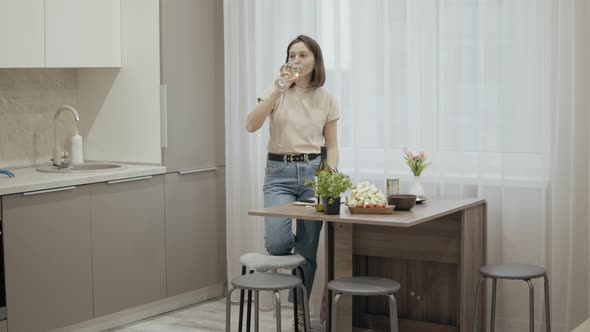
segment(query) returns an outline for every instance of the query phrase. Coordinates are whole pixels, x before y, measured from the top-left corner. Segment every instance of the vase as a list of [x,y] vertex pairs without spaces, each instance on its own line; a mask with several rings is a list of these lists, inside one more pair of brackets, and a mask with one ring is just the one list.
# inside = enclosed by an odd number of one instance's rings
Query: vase
[[324,214],[331,215],[336,215],[340,214],[340,211],[341,197],[333,198],[333,202],[331,204],[330,202],[330,198],[327,197],[323,199],[324,205]]
[[421,177],[419,176],[414,176],[413,181],[412,187],[411,188],[410,193],[417,196],[417,197],[424,196],[424,189],[421,182]]

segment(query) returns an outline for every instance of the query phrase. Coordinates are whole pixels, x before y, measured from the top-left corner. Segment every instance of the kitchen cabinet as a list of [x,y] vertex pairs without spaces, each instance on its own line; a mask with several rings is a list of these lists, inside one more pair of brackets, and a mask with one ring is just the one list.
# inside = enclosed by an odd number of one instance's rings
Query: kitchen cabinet
[[167,296],[172,296],[224,282],[227,278],[226,269],[225,176],[225,167],[218,167],[186,173],[171,173],[165,175],[166,247]]
[[0,68],[44,67],[45,63],[44,16],[44,0],[0,0],[0,39],[2,42],[2,50],[0,53]]
[[0,68],[28,68],[51,67],[69,68],[92,67],[121,67],[121,41],[120,0],[0,0],[0,40],[2,40],[2,52],[0,52]]
[[0,332],[7,332],[7,321],[5,320],[1,321],[0,322]]
[[89,194],[88,186],[62,188],[3,196],[2,201],[7,305],[9,318],[8,323],[11,332],[25,332],[46,331],[93,318],[91,222]]
[[98,317],[162,299],[166,296],[165,228],[164,223],[164,194],[163,181],[164,177],[160,175],[125,179],[89,185],[91,215],[92,219],[92,262],[94,293],[94,314]]
[[161,31],[161,82],[164,87],[163,101],[165,117],[163,159],[168,171],[175,171],[191,169],[200,169],[224,165],[224,89],[223,2],[216,0],[161,0]]
[[45,0],[45,34],[46,56],[46,67],[121,67],[121,45],[120,0]]

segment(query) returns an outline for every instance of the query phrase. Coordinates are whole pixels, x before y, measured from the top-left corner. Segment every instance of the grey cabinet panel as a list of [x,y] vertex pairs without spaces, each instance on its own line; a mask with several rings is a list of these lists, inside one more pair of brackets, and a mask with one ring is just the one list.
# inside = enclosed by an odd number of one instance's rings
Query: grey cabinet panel
[[165,179],[166,221],[167,296],[172,296],[211,285],[219,282],[223,282],[227,279],[226,266],[226,227],[225,204],[225,170],[222,166],[215,170],[182,175],[175,173],[167,174]]
[[161,299],[165,297],[165,254],[163,176],[155,176],[147,179],[139,179],[135,181],[110,184],[104,183],[90,185],[90,191],[92,226],[92,238],[93,246],[92,255],[95,317],[101,316]]
[[8,316],[8,323],[11,332],[25,332],[46,331],[93,318],[91,248],[91,228],[88,186],[82,186],[74,189],[26,196],[22,194],[2,196],[4,234],[5,264]]
[[163,150],[164,163],[169,171],[203,168],[224,165],[224,90],[223,1],[215,0],[161,0],[161,83],[167,85],[167,127],[168,147]]

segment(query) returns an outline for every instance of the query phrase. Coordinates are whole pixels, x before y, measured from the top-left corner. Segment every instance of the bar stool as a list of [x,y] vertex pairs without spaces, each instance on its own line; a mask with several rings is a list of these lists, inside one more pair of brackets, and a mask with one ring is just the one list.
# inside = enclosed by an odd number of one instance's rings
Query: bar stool
[[[266,272],[271,271],[276,274],[279,269],[291,270],[293,275],[299,275],[305,287],[305,280],[302,265],[306,262],[305,258],[297,254],[283,255],[275,255],[256,253],[248,253],[240,256],[240,262],[242,266],[242,275],[246,275],[248,269],[249,273],[258,272]],[[251,320],[251,303],[252,291],[248,289],[248,302],[246,327],[246,331],[250,332]],[[244,288],[240,292],[239,332],[242,332],[243,320],[244,296]],[[297,313],[298,305],[298,299],[297,292],[293,292],[294,320],[295,329],[297,329],[298,323],[298,317]],[[280,295],[277,295],[279,302],[280,300]]]
[[291,289],[300,290],[303,295],[304,319],[305,330],[309,332],[311,328],[309,310],[307,302],[307,293],[301,279],[295,276],[277,273],[252,273],[254,274],[242,275],[232,280],[233,287],[229,292],[226,299],[226,332],[230,332],[231,322],[231,294],[237,289],[252,291],[255,293],[255,306],[254,331],[259,332],[259,291],[273,291],[277,299],[276,306],[276,331],[281,332],[281,322],[280,299],[277,294],[280,290]]
[[332,293],[331,331],[336,332],[336,314],[337,302],[341,295],[346,294],[350,295],[373,296],[387,296],[389,299],[389,309],[391,329],[392,332],[398,332],[397,302],[393,294],[400,289],[400,284],[396,281],[384,278],[359,276],[355,277],[343,277],[333,280],[328,283],[328,288]]
[[527,282],[529,289],[529,328],[530,332],[534,332],[534,287],[530,279],[544,277],[545,299],[546,331],[551,332],[550,317],[550,308],[549,289],[547,273],[543,267],[525,264],[510,263],[512,264],[500,264],[486,265],[480,268],[480,273],[482,276],[477,286],[473,332],[479,331],[478,326],[478,310],[480,299],[481,286],[486,278],[492,278],[492,296],[490,332],[494,332],[495,326],[496,285],[497,279],[520,280]]

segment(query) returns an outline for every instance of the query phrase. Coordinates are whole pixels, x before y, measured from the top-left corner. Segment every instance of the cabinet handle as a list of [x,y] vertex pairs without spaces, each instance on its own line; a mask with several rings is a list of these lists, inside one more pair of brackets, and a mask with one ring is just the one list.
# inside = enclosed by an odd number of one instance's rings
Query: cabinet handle
[[143,177],[138,177],[125,179],[108,181],[107,184],[113,184],[131,182],[136,181],[147,180],[152,178],[154,176],[145,176]]
[[76,188],[75,186],[72,186],[68,187],[59,188],[44,190],[28,192],[23,193],[23,196],[28,196],[41,194],[57,192],[63,191],[72,190]]
[[212,171],[216,171],[217,169],[217,167],[211,167],[213,168],[198,169],[179,171],[178,173],[181,175],[192,174],[196,173],[200,173]]
[[165,84],[161,84],[163,85],[160,85],[161,117],[161,147],[163,148],[167,148],[167,137],[168,139],[167,132],[167,85]]

